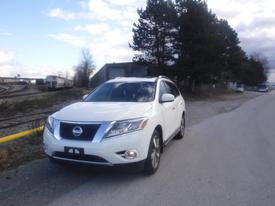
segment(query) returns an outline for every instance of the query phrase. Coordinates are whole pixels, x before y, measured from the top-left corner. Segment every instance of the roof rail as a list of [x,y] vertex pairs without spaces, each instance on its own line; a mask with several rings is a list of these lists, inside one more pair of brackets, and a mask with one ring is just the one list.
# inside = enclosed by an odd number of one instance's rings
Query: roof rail
[[162,78],[169,79],[167,76],[161,75],[157,77],[159,78],[157,79]]

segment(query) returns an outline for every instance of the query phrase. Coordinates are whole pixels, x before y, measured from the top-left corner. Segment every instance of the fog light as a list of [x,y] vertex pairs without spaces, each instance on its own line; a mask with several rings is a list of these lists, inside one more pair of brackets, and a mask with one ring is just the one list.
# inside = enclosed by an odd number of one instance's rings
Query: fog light
[[128,159],[135,159],[137,156],[137,151],[133,150],[127,150],[125,153],[125,158]]

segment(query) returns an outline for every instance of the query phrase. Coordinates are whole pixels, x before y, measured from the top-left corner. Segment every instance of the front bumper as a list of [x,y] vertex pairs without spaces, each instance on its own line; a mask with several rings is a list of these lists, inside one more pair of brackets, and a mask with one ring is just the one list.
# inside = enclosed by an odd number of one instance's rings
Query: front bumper
[[[74,162],[79,163],[114,166],[113,165],[127,164],[136,163],[144,161],[147,157],[150,140],[151,136],[147,128],[146,129],[118,136],[104,139],[100,142],[84,141],[74,140],[60,139],[56,139],[50,131],[45,127],[43,135],[43,140],[45,153],[50,157],[57,160]],[[84,149],[84,155],[73,155],[65,153],[65,147],[80,148]],[[126,159],[123,152],[128,150],[135,150],[137,154],[136,158],[132,159]]]

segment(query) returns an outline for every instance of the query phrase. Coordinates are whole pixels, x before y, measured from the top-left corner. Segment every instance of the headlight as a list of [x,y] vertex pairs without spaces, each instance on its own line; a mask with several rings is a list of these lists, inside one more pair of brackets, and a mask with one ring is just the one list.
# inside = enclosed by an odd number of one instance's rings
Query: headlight
[[137,119],[127,120],[119,121],[115,122],[107,133],[106,137],[108,138],[109,137],[120,135],[127,133],[128,133],[143,129],[146,125],[148,121],[148,119],[146,118],[141,118]]
[[49,131],[53,134],[54,132],[54,118],[51,116],[49,116],[46,122],[46,126]]

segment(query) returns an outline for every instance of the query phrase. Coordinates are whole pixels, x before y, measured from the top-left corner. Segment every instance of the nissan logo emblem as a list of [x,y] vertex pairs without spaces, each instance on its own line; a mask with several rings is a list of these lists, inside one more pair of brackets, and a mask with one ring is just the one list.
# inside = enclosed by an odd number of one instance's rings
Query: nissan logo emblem
[[72,131],[72,132],[75,137],[79,137],[83,132],[82,128],[79,126],[75,126]]

